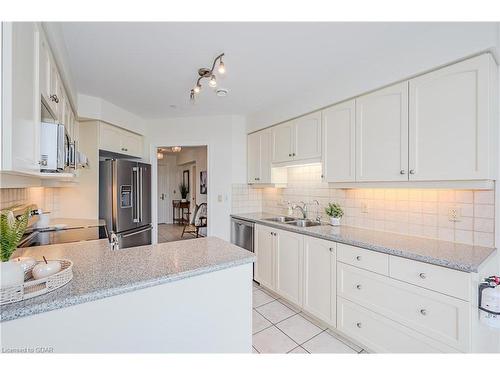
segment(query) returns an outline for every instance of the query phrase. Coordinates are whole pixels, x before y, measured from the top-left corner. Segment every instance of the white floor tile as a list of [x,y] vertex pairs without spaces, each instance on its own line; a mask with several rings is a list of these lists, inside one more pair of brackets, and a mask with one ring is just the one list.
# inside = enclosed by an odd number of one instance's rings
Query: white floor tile
[[294,349],[288,352],[288,353],[297,354],[308,354],[308,352],[300,346],[299,346]]
[[275,298],[270,296],[270,295],[261,290],[254,290],[253,293],[253,306],[254,308],[258,307],[275,300]]
[[277,324],[276,326],[295,341],[299,344],[301,344],[309,340],[323,331],[320,328],[310,322],[298,314],[297,314]]
[[291,350],[297,346],[297,344],[274,326],[273,326],[253,335],[253,346],[261,353],[286,353]]
[[255,333],[267,328],[272,325],[271,322],[270,322],[257,312],[257,311],[253,310],[252,313],[252,320],[253,318],[252,325],[252,333]]
[[301,312],[300,315],[307,320],[317,326],[323,330],[327,329],[328,327],[327,325],[312,317],[308,315],[303,312]]
[[273,323],[277,323],[295,314],[295,312],[278,301],[277,300],[272,302],[256,308],[257,311],[265,317],[265,318]]
[[287,301],[283,299],[279,299],[280,302],[295,312],[298,313],[302,310],[301,309],[293,305]]
[[302,345],[308,352],[313,353],[355,353],[357,352],[345,344],[341,341],[335,338],[325,331],[322,333],[303,344]]

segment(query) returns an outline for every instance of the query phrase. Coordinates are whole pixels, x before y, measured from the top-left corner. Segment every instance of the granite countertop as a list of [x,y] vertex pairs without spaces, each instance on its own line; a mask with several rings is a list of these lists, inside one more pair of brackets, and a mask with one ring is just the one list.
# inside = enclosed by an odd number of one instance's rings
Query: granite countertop
[[48,259],[69,259],[73,261],[73,280],[63,287],[47,294],[27,300],[0,306],[0,321],[6,321],[100,299],[185,278],[253,262],[255,258],[254,254],[216,237],[209,237],[115,250],[111,250],[107,240],[100,240],[26,248],[18,250],[13,256],[31,256],[39,259],[43,255]]
[[327,224],[323,225],[304,228],[297,227],[264,219],[280,215],[268,213],[231,214],[232,217],[251,221],[273,227],[337,242],[360,247],[371,250],[397,256],[467,272],[477,272],[480,265],[490,256],[496,252],[496,248],[490,248],[424,238],[347,226],[334,227]]

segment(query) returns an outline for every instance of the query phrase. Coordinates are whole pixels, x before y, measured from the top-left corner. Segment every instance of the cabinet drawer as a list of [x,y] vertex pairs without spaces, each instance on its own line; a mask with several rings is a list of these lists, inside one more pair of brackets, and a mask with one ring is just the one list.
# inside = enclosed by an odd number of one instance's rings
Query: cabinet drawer
[[471,285],[470,278],[470,274],[463,272],[442,267],[394,256],[390,256],[389,262],[390,266],[390,277],[397,279],[432,290],[468,301],[470,300],[470,291]]
[[376,252],[349,245],[338,243],[337,248],[337,260],[341,262],[353,265],[357,267],[361,268],[385,275],[388,275],[389,263],[389,256],[386,254]]
[[467,351],[469,347],[470,330],[469,323],[470,313],[468,303],[464,301],[434,292],[396,280],[344,264],[338,264],[337,273],[338,273],[337,288],[338,295],[419,332],[438,341],[462,351]]
[[370,350],[380,353],[428,353],[453,352],[455,350],[426,337],[384,317],[340,297],[337,298],[338,311],[337,326],[340,331],[364,345]]

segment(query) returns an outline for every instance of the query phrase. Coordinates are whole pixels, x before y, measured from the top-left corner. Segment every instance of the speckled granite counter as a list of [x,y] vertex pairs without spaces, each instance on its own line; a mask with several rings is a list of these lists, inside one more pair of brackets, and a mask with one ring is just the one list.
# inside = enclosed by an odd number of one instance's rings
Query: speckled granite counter
[[101,240],[27,248],[15,253],[14,256],[32,256],[38,259],[43,255],[48,259],[66,258],[74,261],[73,280],[64,287],[44,295],[23,301],[6,305],[0,307],[1,316],[0,321],[6,321],[124,293],[206,273],[253,262],[255,258],[253,254],[218,238],[210,237],[110,251],[108,240]]
[[454,269],[466,272],[477,272],[479,266],[490,256],[495,253],[497,249],[424,238],[346,226],[334,227],[327,224],[305,228],[296,227],[286,224],[269,221],[264,219],[274,217],[279,215],[267,213],[232,214],[232,217],[251,221],[273,227],[290,231],[360,247],[375,251]]

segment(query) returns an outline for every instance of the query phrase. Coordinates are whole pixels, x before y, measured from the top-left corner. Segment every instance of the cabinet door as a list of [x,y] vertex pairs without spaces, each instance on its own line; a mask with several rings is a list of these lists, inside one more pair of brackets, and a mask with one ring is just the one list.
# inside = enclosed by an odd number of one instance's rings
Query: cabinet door
[[304,236],[304,284],[303,309],[322,320],[334,326],[336,325],[336,278],[335,253],[336,243],[307,236]]
[[272,162],[277,163],[284,162],[292,160],[293,156],[292,146],[293,138],[294,126],[292,122],[289,122],[276,126],[272,128],[272,145],[273,143]]
[[56,64],[52,58],[50,58],[50,87],[49,104],[50,108],[55,116],[58,122],[60,118],[61,96],[61,83],[59,75]]
[[328,182],[355,182],[355,99],[347,102],[339,104],[327,109],[322,112],[323,120],[323,137],[324,141],[323,154],[323,168],[324,180]]
[[275,268],[276,276],[276,292],[295,304],[302,305],[302,277],[303,271],[302,267],[303,261],[303,236],[295,233],[279,230],[273,230],[277,233],[276,240],[276,264]]
[[46,41],[43,37],[40,36],[39,45],[39,82],[40,92],[41,96],[45,103],[50,104],[51,74],[51,67],[50,50]]
[[408,82],[403,82],[366,95],[356,99],[356,181],[408,181],[407,171],[408,167]]
[[261,155],[260,150],[260,133],[255,133],[247,135],[247,183],[258,183],[260,176]]
[[272,182],[271,179],[271,168],[272,146],[272,135],[270,130],[265,130],[260,133],[260,171],[259,182],[268,184]]
[[490,157],[492,150],[494,134],[491,130],[490,105],[492,96],[490,73],[491,55],[482,55],[477,57],[455,64],[410,80],[410,161],[410,180],[468,180],[493,178],[490,174],[492,161]]
[[142,157],[142,136],[126,131],[122,131],[120,151],[122,153],[133,156]]
[[123,153],[121,150],[121,143],[122,131],[118,128],[104,123],[100,123],[99,142],[99,148],[103,150],[115,152],[119,153]]
[[316,112],[311,114],[304,116],[294,120],[294,132],[292,156],[294,160],[304,160],[321,158],[322,144],[321,140],[322,135],[321,122],[321,112]]
[[274,284],[274,243],[275,236],[272,234],[275,233],[273,229],[265,226],[255,225],[255,254],[257,259],[255,263],[255,280],[264,286],[274,291],[275,282]]

